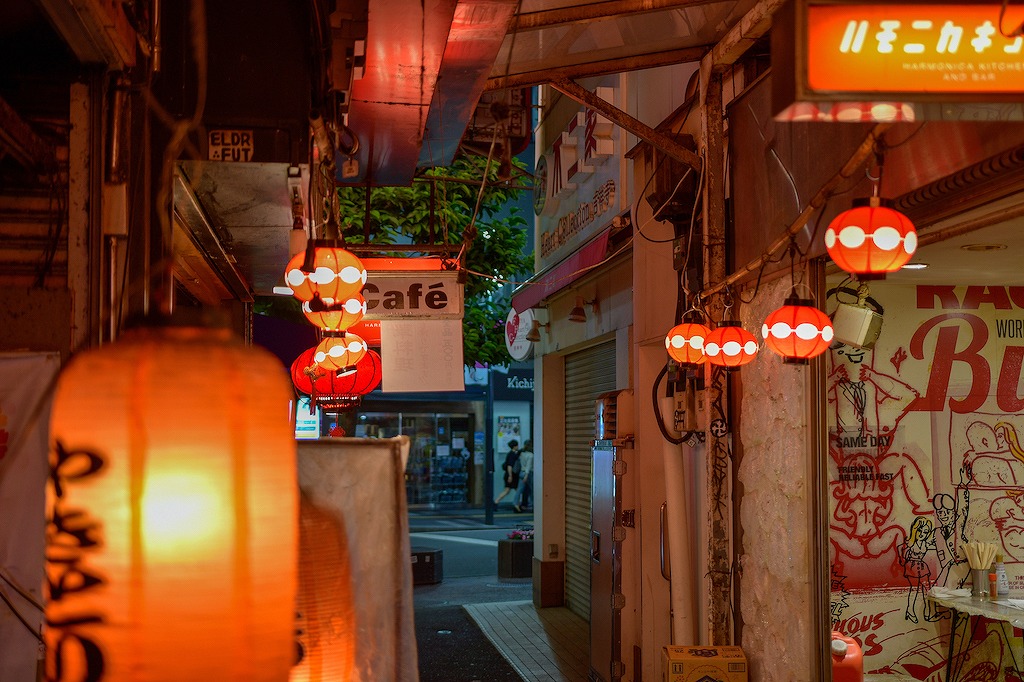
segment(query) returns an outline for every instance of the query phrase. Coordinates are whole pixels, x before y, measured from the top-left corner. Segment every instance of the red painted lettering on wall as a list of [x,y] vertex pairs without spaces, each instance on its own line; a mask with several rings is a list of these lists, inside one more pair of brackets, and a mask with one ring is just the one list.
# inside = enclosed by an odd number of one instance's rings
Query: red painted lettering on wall
[[990,305],[997,310],[1009,310],[1015,307],[1024,309],[1024,286],[967,286],[962,303],[956,293],[954,285],[919,285],[917,289],[917,308],[922,309],[936,309],[936,302],[942,310],[978,310],[983,305]]
[[[942,412],[947,403],[952,413],[965,414],[979,411],[993,391],[991,386],[992,370],[988,359],[981,354],[989,340],[989,330],[984,319],[968,313],[948,313],[928,319],[915,332],[910,343],[910,354],[918,360],[926,360],[926,344],[932,331],[936,331],[934,351],[927,354],[930,368],[926,392],[910,403],[908,411]],[[1008,346],[1004,348],[995,393],[999,410],[1012,413],[1024,409],[1024,400],[1016,394],[1024,361],[1024,346]],[[954,365],[958,362],[965,363],[970,369],[971,382],[967,395],[958,398],[949,396],[949,386]],[[964,303],[999,302],[999,297],[978,291],[973,298],[965,295]],[[963,349],[957,350],[962,330],[970,334]],[[949,292],[936,292],[930,295],[942,297]],[[927,287],[919,287],[918,298],[921,303],[921,290]],[[980,289],[985,287],[968,287]]]

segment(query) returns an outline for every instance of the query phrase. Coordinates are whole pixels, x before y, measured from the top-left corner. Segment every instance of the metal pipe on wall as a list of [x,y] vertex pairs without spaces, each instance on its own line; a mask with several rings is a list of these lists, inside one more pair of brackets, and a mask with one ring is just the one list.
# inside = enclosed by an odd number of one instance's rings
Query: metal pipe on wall
[[693,558],[694,543],[691,533],[695,516],[691,496],[688,492],[687,482],[692,480],[692,471],[687,471],[686,463],[699,460],[694,448],[684,444],[678,446],[662,441],[662,450],[666,496],[664,542],[668,549],[671,604],[672,644],[695,644],[697,634],[697,620],[695,581],[695,568]]

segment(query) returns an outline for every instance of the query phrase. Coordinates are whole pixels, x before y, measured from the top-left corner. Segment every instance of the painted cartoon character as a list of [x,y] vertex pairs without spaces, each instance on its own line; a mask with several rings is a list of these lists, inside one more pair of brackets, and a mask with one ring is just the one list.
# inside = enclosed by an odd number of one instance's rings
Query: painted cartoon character
[[[959,529],[957,525],[959,517],[957,499],[947,493],[940,493],[931,498],[937,523],[933,532],[933,543],[936,548],[936,553],[939,563],[939,569],[934,584],[942,586],[946,585],[951,568],[957,565],[966,563],[967,559],[959,557],[957,550],[958,543],[966,543],[967,539],[964,529],[966,518],[960,519]],[[966,497],[967,491],[962,492]]]
[[905,619],[917,623],[917,605],[919,598],[924,602],[924,618],[929,621],[937,620],[942,616],[936,615],[933,605],[925,596],[932,586],[931,569],[926,561],[928,553],[936,549],[933,533],[933,525],[927,517],[918,516],[912,522],[907,539],[901,544],[899,552],[900,563],[903,567],[903,574],[910,586],[905,614]]
[[975,421],[967,427],[966,436],[971,448],[964,454],[963,463],[962,478],[968,485],[988,487],[1003,487],[1016,486],[1024,481],[1024,452],[1020,447],[1015,428],[1011,424],[1004,422],[997,423],[994,427],[983,421]]

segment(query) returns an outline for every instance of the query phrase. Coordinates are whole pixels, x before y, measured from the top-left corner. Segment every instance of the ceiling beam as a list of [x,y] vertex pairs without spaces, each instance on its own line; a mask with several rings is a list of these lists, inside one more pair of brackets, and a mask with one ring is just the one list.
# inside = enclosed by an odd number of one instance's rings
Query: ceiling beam
[[773,14],[789,0],[761,0],[729,30],[721,40],[716,44],[711,52],[711,69],[719,73],[735,64],[750,47],[758,40],[767,34],[771,28]]
[[489,78],[484,91],[500,90],[541,85],[550,83],[556,80],[576,80],[582,78],[612,74],[700,61],[712,46],[699,46],[660,52],[545,69]]
[[587,90],[575,82],[562,79],[550,83],[550,86],[583,105],[594,110],[617,125],[657,148],[673,158],[689,166],[699,173],[701,169],[701,160],[695,153],[667,135],[650,127]]
[[709,4],[718,0],[606,0],[604,1],[548,10],[532,12],[516,15],[510,27],[510,33],[534,30],[567,24],[613,18],[625,15],[676,9],[687,9]]

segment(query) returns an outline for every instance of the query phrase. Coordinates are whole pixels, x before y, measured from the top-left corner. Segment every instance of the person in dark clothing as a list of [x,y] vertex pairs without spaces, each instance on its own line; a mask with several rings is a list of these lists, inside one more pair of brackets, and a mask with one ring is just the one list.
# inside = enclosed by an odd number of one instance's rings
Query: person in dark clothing
[[508,444],[510,449],[504,460],[502,467],[505,488],[494,500],[495,507],[504,497],[517,491],[519,480],[519,443],[515,440],[511,440]]

